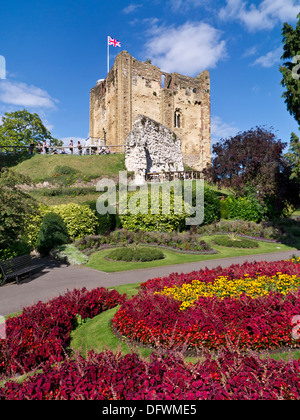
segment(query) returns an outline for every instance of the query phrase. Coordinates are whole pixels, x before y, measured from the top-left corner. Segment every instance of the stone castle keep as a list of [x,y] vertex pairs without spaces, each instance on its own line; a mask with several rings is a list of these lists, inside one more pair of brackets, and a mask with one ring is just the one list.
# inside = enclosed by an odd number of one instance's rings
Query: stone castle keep
[[116,58],[114,64],[105,80],[99,80],[90,93],[90,136],[92,140],[99,138],[105,141],[107,146],[116,145],[125,145],[127,137],[133,128],[138,115],[144,115],[174,131],[181,142],[181,151],[184,164],[196,169],[200,170],[211,162],[210,107],[210,79],[208,71],[204,71],[194,78],[181,75],[177,73],[170,74],[163,72],[157,67],[147,62],[140,62],[124,50]]

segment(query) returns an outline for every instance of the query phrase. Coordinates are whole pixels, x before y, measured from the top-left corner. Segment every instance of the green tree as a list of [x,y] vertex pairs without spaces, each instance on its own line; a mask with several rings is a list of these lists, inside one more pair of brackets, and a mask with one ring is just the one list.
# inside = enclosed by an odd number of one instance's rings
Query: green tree
[[204,175],[208,181],[231,190],[237,196],[241,196],[250,195],[258,200],[263,205],[268,208],[267,216],[272,217],[278,216],[289,207],[298,205],[299,197],[298,193],[299,189],[299,184],[296,180],[290,179],[291,173],[291,168],[283,154],[286,144],[279,140],[273,132],[262,127],[255,127],[257,128],[239,133],[234,137],[223,139],[219,142],[213,145],[213,154],[212,165],[204,170]]
[[298,16],[298,22],[295,29],[287,23],[284,23],[282,31],[284,52],[281,58],[285,60],[284,65],[279,68],[283,78],[280,84],[286,89],[282,96],[284,98],[287,108],[290,113],[296,120],[300,127],[300,71],[297,72],[298,65],[300,64],[300,13]]
[[294,133],[292,133],[291,136],[288,153],[285,156],[285,157],[290,165],[291,169],[291,175],[290,179],[294,179],[300,182],[300,140],[298,136]]
[[16,174],[9,170],[5,169],[0,172],[0,246],[0,259],[5,259],[15,255],[20,249],[19,244],[24,243],[25,235],[25,230],[28,218],[37,212],[37,202],[21,189],[18,185],[29,182],[27,178],[21,175]]
[[24,109],[25,110],[9,113],[5,113],[5,115],[2,119],[2,125],[0,125],[0,146],[29,146],[33,139],[35,145],[38,141],[42,142],[46,140],[49,145],[54,145],[58,146],[62,144],[62,142],[52,137],[50,132],[43,124],[39,115],[35,113],[33,114]]

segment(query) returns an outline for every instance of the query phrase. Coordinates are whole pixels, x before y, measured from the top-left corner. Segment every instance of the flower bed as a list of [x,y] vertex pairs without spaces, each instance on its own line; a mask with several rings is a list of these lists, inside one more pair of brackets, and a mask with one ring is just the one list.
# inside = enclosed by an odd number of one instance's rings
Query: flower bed
[[101,288],[89,291],[84,288],[80,290],[70,291],[64,295],[45,303],[40,302],[35,305],[24,309],[21,315],[7,320],[6,323],[6,340],[0,340],[0,377],[9,376],[26,372],[41,366],[46,362],[59,362],[64,360],[70,341],[70,333],[76,327],[78,314],[82,319],[91,318],[110,308],[114,307],[124,301],[125,297],[120,295],[115,290],[109,291],[107,289]]
[[170,233],[168,232],[134,232],[124,229],[120,229],[114,231],[107,235],[90,236],[86,236],[75,243],[77,248],[88,255],[99,250],[112,246],[121,246],[136,243],[149,246],[150,245],[162,247],[174,250],[201,253],[216,253],[209,244],[202,240],[200,235],[193,235],[188,232],[179,233],[175,232]]
[[[247,272],[252,279],[257,273],[265,279],[272,279],[280,268],[282,283],[289,276],[299,279],[300,266],[296,260],[290,262],[246,264],[225,269],[207,270],[181,275],[175,274],[163,279],[154,279],[143,284],[139,295],[127,301],[114,290],[110,291],[100,288],[90,291],[83,289],[69,292],[46,303],[41,302],[24,310],[21,316],[7,320],[6,328],[7,340],[0,340],[0,374],[2,379],[36,369],[40,370],[22,381],[8,381],[0,385],[0,400],[7,400],[55,400],[73,399],[124,400],[187,400],[210,399],[219,400],[300,399],[300,360],[287,362],[268,359],[262,360],[256,355],[244,355],[231,345],[214,358],[208,353],[195,364],[187,363],[179,353],[161,348],[147,361],[136,354],[121,355],[108,352],[99,353],[89,352],[83,357],[69,353],[70,332],[76,327],[78,318],[92,318],[107,309],[123,304],[116,318],[123,327],[124,334],[147,343],[160,343],[171,347],[188,339],[190,346],[197,347],[199,342],[209,348],[220,348],[229,339],[240,347],[267,348],[290,340],[291,332],[290,315],[300,314],[299,293],[287,290],[253,298],[245,294],[241,296],[199,296],[186,310],[180,310],[181,301],[163,293],[172,285],[182,289],[184,284],[192,284],[192,280],[201,281],[208,287],[216,285],[221,276],[234,279],[237,274],[244,277]],[[147,318],[152,320],[147,326]],[[226,325],[227,335],[223,332]],[[237,318],[240,322],[237,329]]]
[[152,355],[149,362],[145,361],[136,354],[129,354],[125,356],[115,355],[109,352],[97,354],[90,352],[86,358],[78,357],[64,362],[53,367],[49,363],[45,368],[43,373],[37,374],[20,383],[16,382],[10,382],[0,389],[0,400],[7,400],[83,400],[210,400],[300,400],[299,373],[300,365],[299,361],[288,362],[269,360],[261,360],[256,356],[246,357],[236,353],[225,352],[216,360],[209,356],[193,365],[186,362],[176,354],[159,355]]
[[234,265],[226,269],[204,270],[187,274],[174,274],[168,277],[154,279],[142,284],[142,289],[137,296],[124,303],[114,317],[113,326],[120,333],[130,339],[154,346],[160,344],[169,348],[186,345],[192,350],[201,347],[216,350],[227,346],[229,342],[244,350],[249,349],[257,350],[278,348],[283,346],[300,347],[300,342],[292,337],[292,328],[291,324],[293,317],[300,314],[300,265],[290,261],[282,261],[273,263],[246,263],[242,265]]

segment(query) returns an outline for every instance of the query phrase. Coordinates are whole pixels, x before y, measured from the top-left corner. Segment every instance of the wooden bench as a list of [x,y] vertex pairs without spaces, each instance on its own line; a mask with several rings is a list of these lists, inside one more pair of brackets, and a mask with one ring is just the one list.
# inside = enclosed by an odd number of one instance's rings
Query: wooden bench
[[19,282],[19,276],[26,274],[29,274],[31,278],[32,271],[43,266],[43,264],[38,264],[34,263],[30,255],[24,255],[19,257],[13,258],[8,260],[0,261],[0,266],[3,276],[2,282],[1,283],[1,287],[9,278],[16,278],[17,285]]

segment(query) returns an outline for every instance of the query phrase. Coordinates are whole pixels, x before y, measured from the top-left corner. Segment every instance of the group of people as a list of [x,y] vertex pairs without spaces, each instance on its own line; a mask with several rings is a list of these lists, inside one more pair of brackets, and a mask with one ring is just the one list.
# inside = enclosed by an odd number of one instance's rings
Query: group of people
[[[38,153],[42,154],[47,154],[49,150],[49,148],[46,140],[42,143],[39,141],[36,146],[36,149]],[[34,145],[33,141],[30,145],[30,154],[33,154]]]
[[104,154],[110,154],[110,149],[107,147],[101,147],[100,152],[99,150],[99,155]]
[[[73,140],[70,140],[69,147],[71,154],[75,153],[74,152],[74,147]],[[81,155],[82,155],[82,146],[79,140],[77,144],[78,154]]]
[[[49,147],[46,140],[42,143],[39,140],[36,146],[35,145],[34,141],[31,141],[29,148],[29,154],[32,155],[34,151],[35,146],[36,148],[37,153],[42,154],[48,154],[49,150]],[[83,148],[79,140],[76,147],[75,145],[74,147],[73,140],[70,140],[70,142],[68,146],[69,149],[71,154],[74,154],[74,149],[78,149],[78,155],[82,155]],[[106,155],[111,153],[109,148],[107,147],[101,147],[98,153],[100,155],[104,154],[105,155]],[[98,148],[94,146],[94,148],[92,145],[91,149],[91,153],[94,154],[97,152]],[[51,154],[57,154],[59,153],[56,149],[52,149]],[[63,149],[59,152],[62,154],[66,154],[66,153]]]

